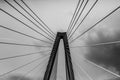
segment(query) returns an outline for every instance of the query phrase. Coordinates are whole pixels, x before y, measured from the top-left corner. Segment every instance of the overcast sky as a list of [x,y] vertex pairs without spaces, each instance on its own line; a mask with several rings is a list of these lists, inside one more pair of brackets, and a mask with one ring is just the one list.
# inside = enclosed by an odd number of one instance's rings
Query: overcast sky
[[[78,1],[79,0],[24,0],[37,15],[45,22],[54,33],[67,31],[67,29],[73,14]],[[75,46],[86,45],[89,40],[94,40],[96,41],[100,39],[100,37],[98,33],[99,32],[103,33],[105,37],[109,36],[113,38],[118,35],[117,33],[119,32],[120,28],[120,10],[118,10],[112,15],[104,21],[96,26],[93,30],[89,31],[84,37],[78,39],[72,44],[69,46]],[[85,30],[93,25],[107,14],[113,10],[120,5],[120,1],[118,0],[99,0],[95,7],[93,9],[79,28],[73,36],[72,38],[74,38],[78,35],[85,31]],[[88,52],[88,48],[76,48],[72,49],[71,50],[72,55],[74,61],[81,64],[84,69],[96,80],[103,80],[117,77],[110,74],[100,69],[100,70],[96,67],[86,62],[82,59],[79,57],[84,57]],[[49,40],[31,30],[22,24],[1,11],[0,12],[0,25],[2,25],[24,33],[28,34],[46,41],[50,41]],[[4,57],[11,56],[15,55],[41,51],[50,49],[52,48],[45,48],[27,47],[12,46],[6,45],[0,45],[0,58]],[[29,44],[46,45],[50,45],[45,43],[22,36],[10,31],[0,28],[0,41],[10,42],[23,43]],[[42,57],[47,55],[50,53],[43,53],[45,54],[31,56],[20,58],[3,61],[1,61],[0,66],[0,74],[4,73],[17,67],[37,58],[40,56]],[[42,33],[47,36],[46,34],[37,28],[20,14],[6,3],[4,0],[0,0],[0,8],[8,12],[19,19]],[[89,2],[77,24],[78,24],[85,15],[95,1],[96,0],[89,0]],[[85,80],[88,80],[85,74],[80,70],[78,73],[78,69],[75,65],[75,75],[78,75],[76,80],[79,80],[79,76]],[[35,22],[31,17],[27,14],[12,0],[7,0],[24,14],[29,17],[29,18]],[[29,70],[28,67],[30,68],[30,69],[34,67],[34,64],[38,64],[40,62],[36,61],[36,63],[31,64],[32,67],[29,66],[25,68],[17,71],[14,73],[20,73],[24,74],[26,69]],[[27,9],[22,3],[20,0],[16,0],[26,9]],[[113,69],[109,68],[112,70],[116,73],[118,73],[114,67],[111,68]],[[64,78],[60,79],[58,77],[58,80],[64,80]],[[36,71],[32,73],[32,74],[36,73],[38,69]],[[45,67],[43,71],[44,73],[45,69]],[[39,25],[38,23],[35,24]],[[92,41],[89,42],[92,43]],[[31,13],[29,10],[28,11]],[[41,76],[42,78],[42,73]]]

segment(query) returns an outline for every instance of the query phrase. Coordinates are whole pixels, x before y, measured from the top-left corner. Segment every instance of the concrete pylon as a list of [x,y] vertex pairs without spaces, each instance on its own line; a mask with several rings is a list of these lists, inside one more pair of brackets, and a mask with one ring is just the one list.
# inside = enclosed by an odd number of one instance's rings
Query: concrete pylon
[[57,68],[58,53],[57,53],[59,45],[61,39],[63,39],[65,54],[65,62],[66,76],[66,80],[75,80],[73,68],[71,56],[69,46],[66,32],[58,32],[54,43],[53,48],[51,52],[50,59],[49,57],[48,65],[47,65],[43,80],[56,80]]

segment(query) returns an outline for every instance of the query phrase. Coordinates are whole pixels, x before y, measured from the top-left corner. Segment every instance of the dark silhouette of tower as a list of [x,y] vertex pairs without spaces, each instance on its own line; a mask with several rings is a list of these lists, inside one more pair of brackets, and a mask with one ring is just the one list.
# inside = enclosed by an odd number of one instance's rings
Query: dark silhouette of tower
[[44,77],[43,80],[51,80],[51,77],[54,77],[52,79],[56,80],[56,76],[55,74],[54,76],[52,75],[57,73],[57,67],[58,53],[57,53],[59,45],[61,39],[63,39],[65,54],[65,62],[66,76],[66,80],[75,80],[73,68],[71,57],[69,46],[69,45],[66,32],[58,32],[56,38],[54,42],[53,49],[52,49],[50,57],[48,63],[45,74],[44,73]]

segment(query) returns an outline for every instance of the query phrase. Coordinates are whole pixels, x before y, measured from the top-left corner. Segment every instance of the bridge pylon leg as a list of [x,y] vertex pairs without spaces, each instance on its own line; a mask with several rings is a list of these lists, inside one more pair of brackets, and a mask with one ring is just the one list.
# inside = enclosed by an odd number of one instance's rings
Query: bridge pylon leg
[[73,68],[71,56],[70,52],[69,45],[67,37],[67,34],[65,34],[63,38],[64,46],[65,51],[65,55],[66,67],[66,79],[69,80],[75,80]]

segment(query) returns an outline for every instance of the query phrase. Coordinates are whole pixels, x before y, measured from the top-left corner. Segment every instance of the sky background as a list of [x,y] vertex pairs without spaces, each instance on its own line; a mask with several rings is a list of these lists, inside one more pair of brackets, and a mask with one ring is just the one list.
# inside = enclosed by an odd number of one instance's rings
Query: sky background
[[[37,15],[48,25],[51,30],[56,33],[59,32],[63,32],[67,31],[67,29],[73,14],[78,1],[79,0],[24,0]],[[120,27],[119,29],[120,23],[120,10],[118,10],[112,15],[108,18],[99,24],[97,26],[82,37],[76,40],[74,43],[70,44],[70,46],[73,46],[88,45],[103,42],[111,41],[116,40],[120,40],[119,35]],[[119,74],[119,72],[116,66],[111,64],[107,65],[108,62],[104,63],[104,61],[98,60],[97,61],[95,57],[98,55],[92,56],[95,55],[91,53],[95,53],[100,52],[103,50],[103,54],[101,55],[102,57],[106,55],[106,53],[110,53],[110,49],[108,46],[105,52],[103,48],[92,49],[88,47],[84,48],[71,48],[71,53],[74,63],[73,65],[80,63],[84,69],[88,72],[93,79],[98,80],[106,80],[110,78],[115,78],[117,77],[113,75],[108,73],[101,69],[100,70],[96,67],[92,65],[87,62],[82,58],[80,57],[84,57],[95,62],[100,65],[105,67],[110,70],[118,74]],[[118,0],[99,0],[98,2],[91,12],[87,17],[83,23],[77,30],[75,34],[73,35],[72,39],[79,35],[80,34],[93,25],[107,14],[113,10],[120,5],[120,1]],[[38,34],[26,27],[22,24],[9,16],[1,11],[0,12],[0,25],[2,25],[13,29],[33,36],[39,38],[43,40],[49,41],[49,40]],[[0,44],[0,58],[4,57],[28,53],[41,51],[51,49],[52,45],[51,46],[50,44],[51,48],[47,48],[27,47],[13,46]],[[25,37],[10,31],[0,28],[0,41],[8,42],[12,42],[29,44],[44,45],[48,45],[50,45],[49,44],[37,41],[30,38]],[[22,57],[20,58],[1,61],[0,66],[0,74],[2,74],[17,67],[26,63],[39,57],[43,57],[48,55],[51,53],[40,53],[42,54],[37,54],[33,56]],[[5,4],[4,0],[0,0],[0,8],[1,8],[13,15],[33,28],[39,31],[45,35],[47,36],[47,35],[37,28],[30,22],[6,3]],[[36,65],[41,61],[43,60],[44,62],[40,67],[43,65],[47,66],[46,65],[48,58],[45,63],[44,58],[42,60],[36,61],[36,63],[31,64],[24,68],[14,72],[12,74],[18,73],[19,74],[25,74],[25,70],[29,71],[32,68]],[[75,71],[76,79],[79,80],[80,75],[82,79],[87,80],[89,80],[88,79],[78,66],[73,66],[75,67]],[[78,24],[85,15],[95,1],[96,0],[89,0],[89,2],[83,13],[80,18],[77,24],[78,26]],[[32,18],[27,14],[12,0],[7,0],[13,5],[32,20]],[[30,77],[36,77],[36,76],[32,74],[38,73],[36,72],[40,69],[36,69],[33,73],[29,74]],[[40,76],[41,77],[42,77],[45,70],[45,68],[42,68],[43,71],[39,72]],[[22,6],[26,8],[22,3],[20,0],[17,0]],[[58,80],[63,80],[65,79],[58,78]],[[113,55],[109,57],[112,57],[115,54],[111,54]],[[37,78],[39,78],[39,75],[37,75]],[[109,58],[108,57],[104,57],[107,58]],[[31,13],[29,10],[28,11]],[[97,53],[100,54],[102,53]],[[80,71],[77,70],[79,69]]]

